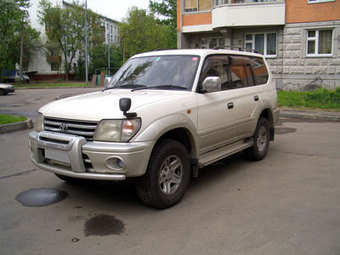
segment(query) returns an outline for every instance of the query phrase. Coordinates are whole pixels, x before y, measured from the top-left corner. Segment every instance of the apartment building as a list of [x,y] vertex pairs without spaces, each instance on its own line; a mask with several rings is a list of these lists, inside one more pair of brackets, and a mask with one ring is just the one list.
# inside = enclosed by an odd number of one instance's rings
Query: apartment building
[[[65,60],[63,54],[58,54],[52,50],[42,49],[37,51],[36,51],[31,55],[30,59],[26,59],[24,62],[23,69],[29,75],[32,80],[40,80],[61,79],[65,78],[63,64]],[[119,22],[101,15],[97,15],[101,18],[101,27],[103,31],[103,35],[104,43],[108,45],[112,45],[119,46],[120,42],[119,26]],[[38,14],[39,8],[39,0],[30,0],[30,7],[28,11],[29,14],[28,19],[32,27],[38,30],[41,34],[41,39],[43,42],[46,41],[46,35],[45,26],[40,23]],[[71,70],[70,74],[72,78],[73,71],[77,68],[78,60],[81,52],[77,52],[71,64]],[[72,6],[71,4],[65,1],[61,0],[49,0],[53,3],[57,3],[63,6]],[[68,58],[71,56],[67,56]]]
[[177,0],[178,48],[213,48],[217,47],[246,50],[254,50],[265,55],[270,64],[279,89],[294,90],[306,90],[321,87],[334,88],[340,86],[340,0]]

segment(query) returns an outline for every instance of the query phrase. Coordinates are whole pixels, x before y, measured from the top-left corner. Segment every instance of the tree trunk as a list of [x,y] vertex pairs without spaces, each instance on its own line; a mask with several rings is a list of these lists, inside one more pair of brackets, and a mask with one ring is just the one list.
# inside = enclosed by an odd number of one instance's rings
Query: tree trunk
[[65,80],[68,81],[69,79],[69,67],[67,59],[67,55],[65,51],[64,54],[64,64]]

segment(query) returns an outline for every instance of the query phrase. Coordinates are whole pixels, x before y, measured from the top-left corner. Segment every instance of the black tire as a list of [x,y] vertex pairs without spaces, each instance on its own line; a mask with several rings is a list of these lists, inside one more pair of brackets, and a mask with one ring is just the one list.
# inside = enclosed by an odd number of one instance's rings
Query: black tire
[[0,95],[6,95],[4,90],[2,89],[0,89]]
[[[178,203],[183,197],[188,187],[190,179],[190,162],[188,153],[185,147],[180,143],[174,140],[161,140],[155,147],[152,153],[148,164],[148,168],[145,175],[137,179],[135,186],[137,194],[144,204],[154,208],[163,209],[170,207]],[[169,167],[175,165],[173,168]]]
[[258,122],[257,125],[253,138],[254,140],[254,145],[248,149],[244,150],[245,157],[250,160],[257,161],[264,159],[267,153],[269,147],[270,135],[270,128],[268,120],[265,118],[261,117]]

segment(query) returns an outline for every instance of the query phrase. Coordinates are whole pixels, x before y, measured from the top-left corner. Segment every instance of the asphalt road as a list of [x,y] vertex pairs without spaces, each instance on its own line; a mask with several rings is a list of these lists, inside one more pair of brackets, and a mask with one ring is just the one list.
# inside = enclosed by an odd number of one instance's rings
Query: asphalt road
[[[233,254],[277,254],[340,255],[340,123],[314,122],[287,119],[280,119],[275,141],[271,143],[269,152],[265,160],[258,162],[248,162],[239,154],[201,170],[199,178],[192,180],[190,187],[181,203],[167,210],[156,210],[145,207],[138,199],[131,183],[118,183],[84,182],[72,185],[64,183],[52,174],[36,169],[28,158],[29,151],[27,143],[28,130],[0,135],[0,254],[149,254]],[[0,98],[0,111],[14,112],[19,111],[34,115],[38,107],[62,94],[66,96],[78,93],[84,89],[19,91],[14,95]],[[35,200],[44,201],[49,201],[45,204],[35,204]],[[52,204],[50,198],[56,199]]]

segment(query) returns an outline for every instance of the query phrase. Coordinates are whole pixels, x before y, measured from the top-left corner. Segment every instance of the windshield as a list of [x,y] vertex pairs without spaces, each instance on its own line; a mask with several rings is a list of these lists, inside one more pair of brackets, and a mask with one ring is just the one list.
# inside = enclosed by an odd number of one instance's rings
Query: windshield
[[165,56],[156,56],[132,58],[126,62],[114,76],[106,87],[106,89],[123,88],[136,89],[168,89],[187,90],[191,90],[200,58],[198,56],[186,55],[167,55]]

